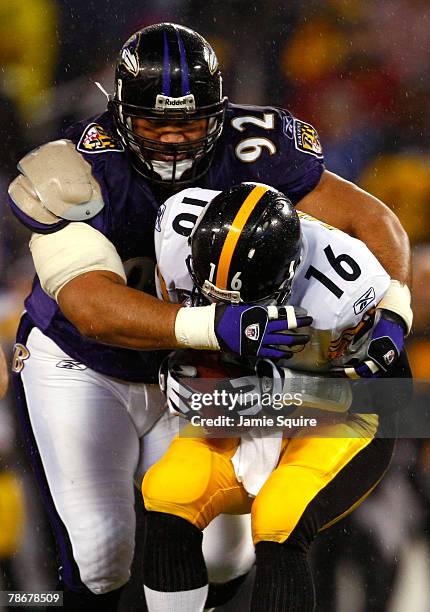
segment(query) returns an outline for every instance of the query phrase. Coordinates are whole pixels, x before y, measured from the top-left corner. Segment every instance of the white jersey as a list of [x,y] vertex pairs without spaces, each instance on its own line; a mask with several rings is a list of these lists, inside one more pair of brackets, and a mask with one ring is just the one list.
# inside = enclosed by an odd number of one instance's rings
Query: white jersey
[[[288,303],[304,310],[313,318],[309,343],[288,361],[288,368],[315,371],[327,371],[331,365],[343,363],[354,355],[358,357],[368,335],[367,331],[372,320],[368,315],[385,294],[390,282],[389,276],[364,243],[306,214],[299,212],[303,242],[301,260],[294,278],[291,295]],[[157,290],[160,298],[174,302],[182,302],[192,293],[193,283],[185,263],[190,254],[188,238],[199,216],[208,202],[221,192],[191,187],[172,196],[161,206],[155,233],[155,244],[157,260]]]

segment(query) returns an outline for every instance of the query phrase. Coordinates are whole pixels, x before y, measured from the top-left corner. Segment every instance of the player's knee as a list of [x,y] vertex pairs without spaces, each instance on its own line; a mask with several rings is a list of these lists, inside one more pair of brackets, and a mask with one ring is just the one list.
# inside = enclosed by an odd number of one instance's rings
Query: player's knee
[[109,516],[104,513],[92,512],[80,521],[79,529],[70,535],[75,559],[78,566],[82,581],[89,590],[96,594],[103,594],[117,589],[125,584],[129,580],[131,564],[134,552],[135,517],[133,512],[124,514],[121,518]]
[[92,592],[97,595],[104,594],[118,589],[126,584],[130,577],[130,570],[131,558],[126,567],[122,565],[122,559],[111,560],[108,565],[104,564],[98,569],[85,566],[81,572],[81,579],[84,585]]
[[233,580],[248,573],[255,561],[255,553],[252,539],[250,515],[231,515],[221,514],[213,520],[203,533],[203,551],[210,583],[225,583]]
[[294,548],[303,552],[303,554],[307,554],[321,524],[320,518],[315,510],[295,507],[292,503],[289,507],[288,499],[283,500],[279,499],[275,508],[258,502],[256,498],[252,510],[252,523],[253,541],[256,546],[261,542],[271,542],[285,545],[286,548]]
[[270,505],[266,499],[260,499],[258,495],[252,506],[252,533],[254,545],[261,541],[271,541],[281,543],[287,540],[294,529],[300,517],[288,505],[288,501],[281,499],[277,500],[272,496]]
[[[205,497],[210,482],[212,461],[210,450],[202,446],[196,445],[179,444],[175,443],[184,441],[179,440],[173,443],[171,448],[159,462],[150,468],[144,478],[142,485],[142,492],[147,510],[177,514],[178,510],[189,508],[192,515],[194,509],[198,512],[200,503]],[[189,514],[179,514],[187,519]]]

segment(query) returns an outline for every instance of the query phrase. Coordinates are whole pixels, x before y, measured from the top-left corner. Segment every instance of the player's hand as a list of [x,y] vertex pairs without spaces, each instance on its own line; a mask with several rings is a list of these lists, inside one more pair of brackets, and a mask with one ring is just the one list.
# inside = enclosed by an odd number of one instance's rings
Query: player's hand
[[[225,367],[219,362],[220,354],[216,352],[214,363],[208,361],[205,353],[184,350],[173,352],[163,360],[159,372],[159,383],[161,391],[165,394],[168,406],[170,412],[184,417],[189,420],[194,414],[199,414],[213,417],[222,414],[233,416],[241,413],[241,409],[245,410],[244,414],[256,414],[260,409],[258,402],[259,382],[251,368],[247,367]],[[207,398],[214,395],[214,391],[225,392],[225,401],[211,404],[206,401],[203,405],[199,399],[204,394]]]
[[215,321],[215,333],[222,351],[223,350],[244,356],[275,358],[288,358],[292,356],[291,348],[305,345],[309,340],[309,335],[294,333],[294,330],[312,325],[312,317],[299,315],[293,306],[282,306],[232,305],[218,304],[216,308]]
[[387,310],[381,310],[381,315],[379,320],[372,331],[370,340],[367,349],[367,358],[357,363],[351,362],[344,367],[337,367],[330,370],[334,376],[342,376],[355,379],[364,378],[376,378],[389,371],[392,366],[399,356],[404,346],[404,339],[406,331],[402,320],[398,315]]
[[159,373],[159,387],[166,397],[168,408],[170,413],[186,417],[191,409],[190,403],[193,391],[185,381],[197,377],[197,368],[192,365],[188,365],[179,359],[177,354],[182,352],[179,351],[172,353],[163,360],[160,366]]

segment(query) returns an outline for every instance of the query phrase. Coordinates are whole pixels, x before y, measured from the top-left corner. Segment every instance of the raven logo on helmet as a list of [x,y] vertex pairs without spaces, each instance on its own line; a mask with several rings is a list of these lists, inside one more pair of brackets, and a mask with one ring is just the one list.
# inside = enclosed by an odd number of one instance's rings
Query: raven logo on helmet
[[122,60],[125,67],[133,76],[138,76],[139,72],[139,60],[137,56],[129,48],[122,49],[121,56]]
[[204,51],[204,55],[205,59],[207,62],[209,70],[212,75],[215,73],[218,67],[218,60],[214,52],[211,48],[205,46]]
[[138,33],[130,38],[121,50],[120,55],[119,61],[122,62],[125,68],[129,73],[135,77],[139,75],[140,66],[139,57],[137,52],[137,48],[139,43],[140,37]]

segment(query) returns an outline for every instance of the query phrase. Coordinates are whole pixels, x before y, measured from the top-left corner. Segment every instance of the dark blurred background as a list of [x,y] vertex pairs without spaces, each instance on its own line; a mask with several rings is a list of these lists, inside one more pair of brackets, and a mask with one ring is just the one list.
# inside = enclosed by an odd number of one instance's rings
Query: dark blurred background
[[[9,353],[34,270],[27,250],[28,234],[9,214],[6,202],[7,185],[16,173],[16,162],[27,150],[59,136],[63,128],[75,120],[103,111],[107,100],[93,82],[99,81],[108,92],[113,92],[113,65],[120,46],[136,29],[161,21],[173,21],[196,29],[213,44],[223,69],[225,92],[234,102],[283,106],[318,128],[328,168],[376,195],[396,212],[407,230],[414,248],[414,331],[408,340],[414,374],[424,381],[430,378],[430,34],[430,4],[428,0],[293,0],[281,3],[273,0],[214,0],[209,3],[193,0],[0,0],[0,271],[0,340]],[[348,520],[322,538],[314,552],[320,602],[319,612],[406,612],[430,611],[430,565],[428,549],[430,532],[430,444],[423,439],[400,441],[392,469],[377,492]],[[12,397],[0,403],[0,579],[4,585],[33,590],[52,586],[54,568],[52,547],[32,479],[18,442],[13,442],[15,427]]]

